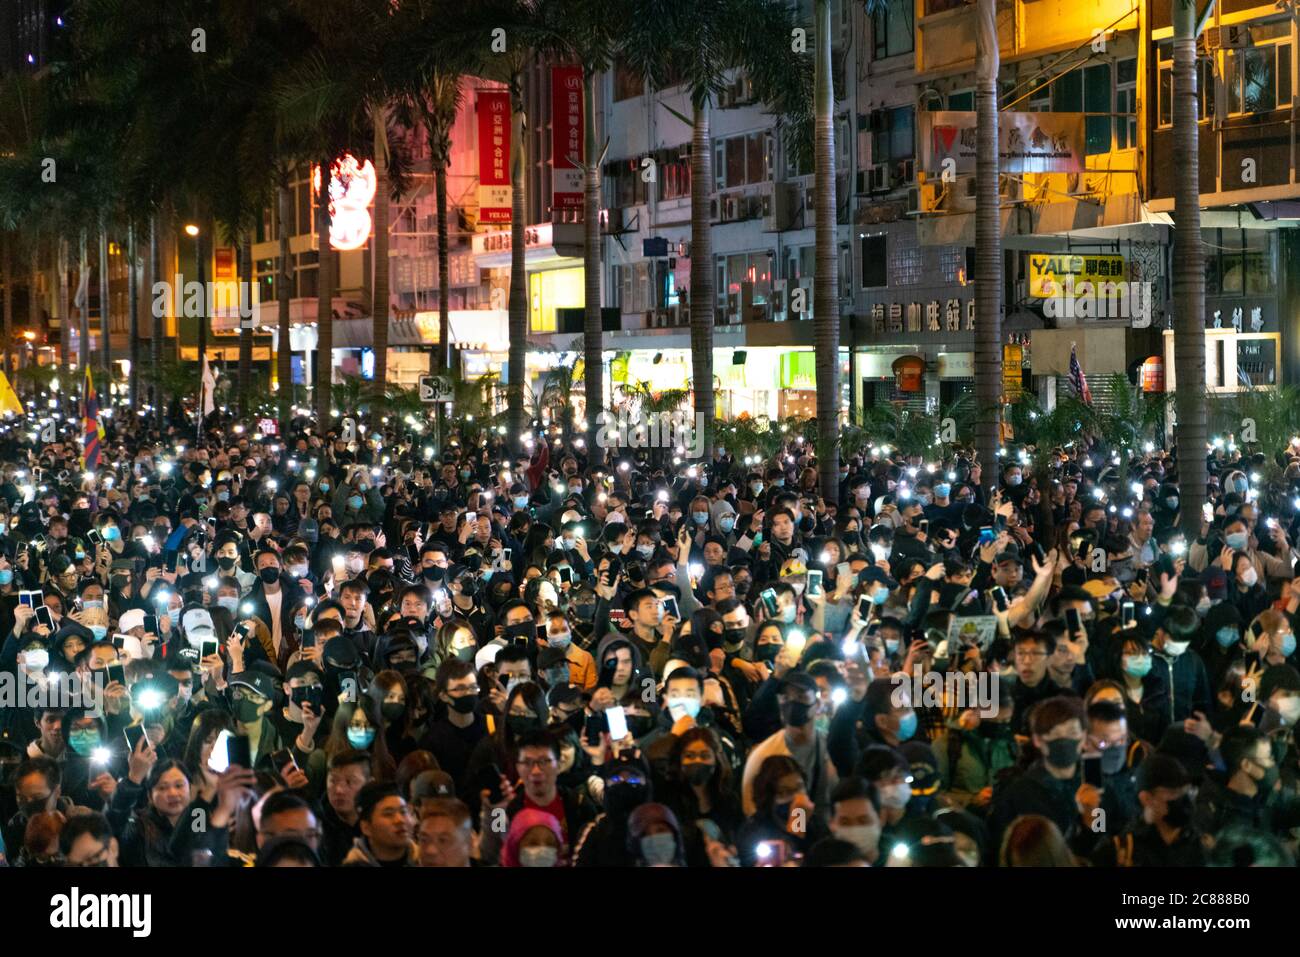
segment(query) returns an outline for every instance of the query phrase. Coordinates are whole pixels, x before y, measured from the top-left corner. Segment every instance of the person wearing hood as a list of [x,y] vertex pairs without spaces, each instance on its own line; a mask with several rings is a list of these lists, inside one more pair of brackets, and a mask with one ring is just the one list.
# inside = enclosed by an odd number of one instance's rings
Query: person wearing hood
[[577,842],[574,854],[574,867],[631,867],[636,860],[633,848],[629,846],[629,815],[653,798],[649,769],[638,750],[619,753],[600,768],[603,785],[603,812],[592,821]]

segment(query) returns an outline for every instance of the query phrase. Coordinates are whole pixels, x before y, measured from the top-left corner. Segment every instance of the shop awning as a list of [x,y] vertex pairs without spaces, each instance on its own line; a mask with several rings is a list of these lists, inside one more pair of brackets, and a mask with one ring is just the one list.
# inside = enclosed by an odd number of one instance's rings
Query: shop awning
[[[448,313],[452,344],[459,348],[480,351],[503,351],[509,349],[508,312],[504,310],[452,310]],[[430,346],[440,344],[439,312],[435,311],[420,311],[412,315],[389,319],[389,346]],[[333,344],[335,348],[369,348],[373,342],[373,322],[368,318],[344,320],[336,320],[333,325]]]

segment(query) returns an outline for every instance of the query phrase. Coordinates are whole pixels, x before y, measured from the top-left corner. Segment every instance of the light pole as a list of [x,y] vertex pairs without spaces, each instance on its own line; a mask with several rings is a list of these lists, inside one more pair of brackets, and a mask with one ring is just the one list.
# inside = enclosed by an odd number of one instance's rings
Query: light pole
[[198,329],[197,360],[201,369],[206,349],[206,330],[208,319],[208,299],[206,287],[206,273],[202,250],[202,243],[201,230],[197,224],[190,223],[185,225],[184,230],[186,234],[194,239],[197,276],[197,280],[201,290],[202,306]]

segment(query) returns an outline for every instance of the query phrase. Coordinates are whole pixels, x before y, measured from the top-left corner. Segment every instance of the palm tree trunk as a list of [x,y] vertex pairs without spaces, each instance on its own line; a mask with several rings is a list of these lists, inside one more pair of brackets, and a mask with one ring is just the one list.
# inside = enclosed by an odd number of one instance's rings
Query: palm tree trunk
[[[37,292],[41,284],[40,259],[40,239],[38,235],[33,238],[30,252],[29,273],[28,326],[33,335],[39,338],[39,333],[42,327],[41,301],[38,299]],[[27,353],[26,357],[34,367],[37,363],[35,340],[23,347]],[[33,380],[31,396],[34,400],[38,397],[39,389]],[[22,361],[20,357],[19,367],[22,368]]]
[[839,314],[836,236],[837,220],[831,32],[831,0],[817,0],[816,12],[815,137],[815,182],[816,198],[814,320],[819,483],[822,497],[828,503],[838,503],[840,495],[839,468],[839,378],[840,318]]
[[135,224],[130,222],[127,233],[128,298],[128,344],[130,367],[128,389],[130,407],[133,415],[139,405],[140,393],[139,387],[140,383],[139,367],[140,363],[139,346],[139,268]]
[[1183,529],[1189,540],[1198,534],[1207,483],[1206,445],[1207,439],[1207,415],[1205,391],[1206,353],[1204,326],[1204,277],[1201,247],[1199,193],[1197,91],[1195,35],[1197,12],[1194,0],[1176,0],[1173,5],[1174,37],[1174,165],[1180,171],[1175,191],[1175,220],[1173,276],[1175,313],[1175,363],[1177,374],[1175,442],[1177,450],[1181,500],[1180,513]]
[[[585,121],[584,243],[584,377],[585,411],[587,427],[585,440],[590,464],[597,467],[604,466],[604,449],[595,441],[602,430],[597,420],[603,398],[603,355],[601,309],[602,240],[600,233],[601,150],[598,145],[595,113],[597,102],[595,73],[584,69]],[[566,413],[571,407],[567,395],[564,400]]]
[[988,490],[998,481],[997,453],[1000,443],[1000,420],[1003,383],[1002,378],[1001,325],[1002,265],[998,179],[999,164],[997,82],[1000,58],[996,24],[996,0],[980,0],[977,8],[978,30],[976,97],[977,118],[976,290],[975,378],[977,414],[975,427],[976,447],[980,463],[982,484]]
[[293,399],[290,303],[291,285],[294,279],[290,250],[290,231],[293,227],[294,215],[294,196],[288,185],[288,172],[278,189],[279,262],[280,266],[275,283],[278,310],[277,321],[277,366],[279,421],[282,433],[286,430],[291,417],[290,411]]
[[509,346],[507,400],[508,410],[508,447],[515,449],[517,454],[524,450],[523,438],[526,424],[524,394],[527,383],[526,362],[528,323],[529,318],[525,256],[525,107],[523,97],[524,76],[521,70],[511,78],[512,123],[511,174],[512,179],[511,268],[509,291]]
[[237,257],[237,310],[239,314],[239,352],[237,377],[238,413],[241,419],[247,415],[249,394],[251,389],[251,369],[253,342],[252,319],[246,320],[243,314],[253,308],[252,288],[255,281],[252,268],[251,237],[245,229],[239,233]]
[[107,229],[101,224],[99,235],[99,280],[101,343],[101,361],[107,377],[102,387],[106,395],[109,394],[111,379],[110,285],[109,280],[109,245]]
[[389,336],[389,188],[388,166],[389,148],[386,125],[387,115],[384,104],[376,104],[372,110],[374,129],[374,148],[377,185],[374,206],[372,257],[373,262],[372,311],[374,366],[373,386],[377,395],[382,395],[386,385]]
[[58,251],[60,328],[59,379],[61,388],[59,396],[61,405],[66,409],[68,406],[65,400],[68,393],[69,345],[71,318],[71,309],[69,281],[70,256],[66,237],[60,236]]
[[434,171],[437,212],[437,250],[439,293],[439,347],[433,355],[432,370],[450,374],[453,364],[453,353],[449,316],[449,301],[450,291],[447,229],[448,225],[447,204],[447,162],[445,156]]
[[11,351],[16,343],[13,334],[13,292],[14,278],[12,266],[12,250],[15,234],[8,233],[1,237],[0,253],[4,257],[0,265],[3,275],[4,290],[3,313],[3,327],[4,341],[3,370],[6,377],[12,384],[13,374],[13,367],[11,359]]
[[315,402],[318,430],[327,431],[331,422],[332,350],[332,297],[334,281],[334,256],[330,241],[331,222],[328,193],[332,162],[332,158],[327,155],[322,158],[320,169],[320,186],[317,198],[316,220],[319,255],[317,306],[317,323],[318,341],[316,357]]
[[696,427],[703,429],[703,457],[706,463],[712,459],[714,406],[713,377],[713,334],[715,303],[714,273],[709,209],[713,180],[709,101],[694,104],[692,119],[691,173],[691,232],[690,307],[690,335],[692,358],[692,386]]
[[78,290],[81,297],[81,303],[79,307],[79,342],[78,355],[79,373],[84,377],[84,370],[88,368],[90,351],[89,320],[89,262],[86,230],[82,229],[79,237]]
[[[154,306],[152,310],[150,357],[153,380],[151,391],[154,416],[158,428],[163,429],[165,397],[163,393],[160,376],[162,360],[165,309]],[[161,282],[162,264],[161,239],[159,233],[159,215],[155,211],[150,218],[150,235],[149,239],[150,261],[149,272],[151,289]]]

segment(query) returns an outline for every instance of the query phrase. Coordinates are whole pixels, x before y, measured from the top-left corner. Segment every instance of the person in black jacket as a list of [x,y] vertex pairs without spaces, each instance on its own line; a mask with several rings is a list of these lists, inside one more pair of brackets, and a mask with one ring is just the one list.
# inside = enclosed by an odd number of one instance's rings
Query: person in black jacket
[[1012,821],[1023,814],[1038,814],[1051,820],[1067,840],[1078,831],[1080,817],[1076,801],[1083,781],[1080,757],[1085,735],[1083,704],[1078,698],[1058,696],[1036,704],[1029,717],[1029,729],[1039,757],[1026,769],[1006,783],[995,784],[990,819],[992,845],[1000,846],[1003,832]]
[[1143,762],[1137,774],[1138,797],[1142,807],[1141,815],[1133,821],[1119,834],[1103,836],[1090,858],[1094,866],[1170,867],[1200,867],[1206,862],[1201,833],[1194,821],[1194,807],[1191,795],[1191,782],[1186,770],[1178,760],[1168,754],[1156,753]]
[[602,767],[603,789],[603,812],[592,821],[577,842],[573,858],[576,867],[625,867],[634,865],[636,860],[628,838],[628,817],[637,807],[652,801],[652,787],[648,765],[638,751],[621,753],[610,763]]

